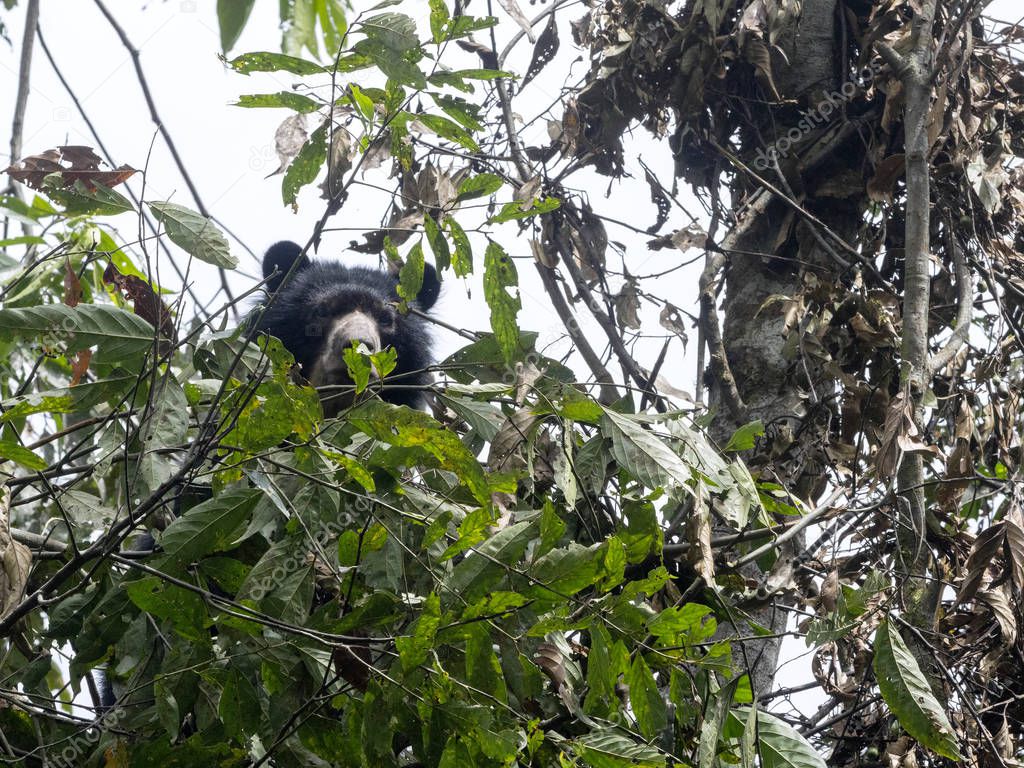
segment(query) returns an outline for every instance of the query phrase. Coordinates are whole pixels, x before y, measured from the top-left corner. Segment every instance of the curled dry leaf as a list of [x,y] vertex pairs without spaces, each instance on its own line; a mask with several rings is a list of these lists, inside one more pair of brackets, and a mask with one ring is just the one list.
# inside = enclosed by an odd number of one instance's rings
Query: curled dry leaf
[[542,177],[537,175],[525,182],[517,189],[515,198],[520,204],[520,209],[524,211],[530,210],[533,206],[535,201],[541,192]]
[[633,280],[627,280],[616,296],[615,301],[616,314],[618,322],[621,328],[628,328],[636,330],[642,328],[638,313],[640,305],[636,284]]
[[552,269],[558,265],[558,256],[554,249],[545,248],[537,238],[532,238],[530,242],[531,251],[536,261],[544,266]]
[[9,518],[10,502],[11,498],[10,489],[5,485],[0,488],[0,620],[19,604],[24,594],[31,566],[31,551],[24,545],[14,540],[10,531]]
[[266,178],[282,173],[289,166],[308,139],[307,120],[306,115],[302,113],[297,113],[285,119],[278,127],[275,132],[275,152],[279,161],[279,165],[277,169],[268,174]]
[[583,275],[588,282],[596,282],[604,271],[608,241],[607,234],[603,223],[599,217],[595,215],[588,204],[584,203],[579,212],[580,225],[572,230],[573,253]]
[[903,391],[891,400],[878,452],[874,458],[879,478],[888,479],[894,477],[904,452],[931,451],[929,447],[920,440],[919,432],[913,417],[913,405]]
[[682,341],[685,347],[688,341],[688,338],[684,324],[682,314],[679,309],[667,301],[659,315],[659,322],[662,327],[679,337]]
[[549,22],[536,42],[531,61],[521,85],[524,86],[541,72],[544,68],[556,55],[560,45],[556,14],[552,13],[549,18]]
[[122,274],[111,261],[104,272],[104,282],[114,285],[133,305],[136,314],[158,329],[164,342],[161,346],[161,353],[164,353],[178,342],[176,329],[172,314],[168,308],[149,284],[138,276]]
[[870,199],[877,202],[891,202],[896,184],[903,174],[906,166],[904,154],[900,153],[889,156],[876,165],[874,176],[867,182],[867,191]]
[[326,175],[320,186],[322,192],[321,197],[326,200],[335,200],[343,193],[346,176],[352,167],[352,159],[353,151],[351,138],[349,133],[344,127],[335,125],[331,136]]
[[[644,166],[645,178],[650,190],[651,200],[656,208],[657,214],[655,223],[646,230],[648,234],[652,235],[659,231],[667,220],[671,207],[670,201],[658,179]],[[653,246],[652,243],[659,242],[663,238],[659,238],[647,244],[653,250],[666,246]]]
[[654,239],[647,242],[648,248],[652,250],[660,250],[664,248],[675,248],[684,252],[692,248],[705,248],[707,243],[707,233],[698,223],[694,222],[687,226],[671,233]]
[[1004,545],[1005,539],[1004,533],[1005,521],[996,524],[980,532],[973,543],[970,553],[964,566],[965,576],[957,594],[957,603],[963,603],[974,597],[982,586],[990,582],[992,577],[991,569]]
[[77,275],[72,267],[69,259],[65,259],[64,266],[64,275],[63,279],[64,291],[63,302],[66,306],[75,307],[79,304],[83,291],[81,283]]
[[52,174],[58,174],[64,187],[70,187],[76,182],[81,182],[88,190],[94,190],[97,184],[110,188],[122,183],[138,171],[125,164],[111,170],[102,170],[104,162],[91,147],[75,145],[66,145],[24,158],[4,170],[14,179],[34,189],[40,190],[44,189],[44,179]]
[[690,546],[687,552],[687,558],[697,574],[702,577],[707,585],[715,585],[715,573],[714,552],[711,539],[712,535],[711,514],[706,487],[701,483],[698,490],[698,494],[692,513],[687,521],[686,530],[686,537]]
[[1004,583],[998,586],[980,592],[978,596],[990,607],[1000,629],[1004,644],[1009,647],[1014,646],[1018,632],[1016,617],[1009,592],[1008,584]]
[[514,0],[499,0],[499,4],[520,27],[523,31],[531,43],[535,43],[537,39],[532,30],[532,25],[519,6]]
[[819,603],[824,610],[828,613],[835,611],[837,604],[839,592],[839,575],[837,569],[831,569],[823,580],[819,594]]

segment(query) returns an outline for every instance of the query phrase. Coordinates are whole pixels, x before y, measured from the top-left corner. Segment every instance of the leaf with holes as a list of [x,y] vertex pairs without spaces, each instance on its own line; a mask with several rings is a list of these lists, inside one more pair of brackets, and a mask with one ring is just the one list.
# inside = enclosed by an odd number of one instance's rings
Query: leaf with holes
[[556,14],[551,13],[548,23],[535,44],[532,59],[522,82],[522,88],[541,72],[546,65],[554,58],[558,51],[560,43],[556,18]]
[[886,618],[877,628],[874,644],[875,654],[873,668],[882,697],[903,728],[926,748],[952,760],[962,759],[954,732],[945,712],[945,706],[937,700],[915,658],[892,623]]
[[[490,242],[485,253],[484,282],[484,295],[490,310],[491,326],[503,355],[506,364],[511,364],[515,351],[519,345],[519,331],[516,321],[516,316],[522,305],[518,292],[518,277],[514,264],[499,244]],[[514,296],[508,292],[509,287],[517,291]]]

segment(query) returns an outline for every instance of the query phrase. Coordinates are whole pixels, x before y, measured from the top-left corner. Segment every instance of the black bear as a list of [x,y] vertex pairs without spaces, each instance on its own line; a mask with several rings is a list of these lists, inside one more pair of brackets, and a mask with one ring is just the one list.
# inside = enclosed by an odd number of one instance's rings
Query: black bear
[[[325,261],[310,261],[295,242],[283,241],[272,246],[265,254],[262,269],[269,300],[264,308],[256,308],[254,330],[263,331],[278,338],[297,360],[302,374],[314,387],[352,386],[342,352],[354,342],[363,344],[372,354],[390,346],[397,352],[397,367],[387,376],[381,391],[382,398],[390,402],[418,408],[423,406],[424,388],[429,381],[426,370],[430,362],[431,340],[426,321],[412,313],[401,314],[394,305],[398,299],[396,278],[380,270]],[[433,306],[441,290],[435,267],[426,264],[421,288],[413,305],[424,313]],[[325,415],[332,416],[352,401],[351,389],[322,392]]]

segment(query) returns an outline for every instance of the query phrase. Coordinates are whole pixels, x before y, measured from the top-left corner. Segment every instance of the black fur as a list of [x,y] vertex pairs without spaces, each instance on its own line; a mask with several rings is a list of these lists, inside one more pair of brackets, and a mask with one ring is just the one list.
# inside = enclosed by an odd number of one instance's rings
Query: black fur
[[[262,314],[258,308],[254,314],[254,330],[266,332],[280,339],[297,361],[306,379],[327,378],[315,384],[351,384],[344,373],[317,374],[316,367],[323,357],[340,358],[340,348],[324,350],[335,324],[354,312],[361,312],[376,325],[381,348],[391,346],[397,351],[397,367],[386,378],[381,395],[386,401],[418,408],[423,406],[423,388],[430,380],[424,369],[431,363],[431,341],[427,322],[411,313],[403,315],[395,310],[397,279],[381,270],[305,258],[297,244],[286,241],[275,244],[267,251],[262,265],[269,301]],[[435,269],[429,264],[424,267],[423,285],[413,305],[418,309],[427,312],[439,297],[440,286]],[[338,410],[325,404],[325,412],[332,414]]]

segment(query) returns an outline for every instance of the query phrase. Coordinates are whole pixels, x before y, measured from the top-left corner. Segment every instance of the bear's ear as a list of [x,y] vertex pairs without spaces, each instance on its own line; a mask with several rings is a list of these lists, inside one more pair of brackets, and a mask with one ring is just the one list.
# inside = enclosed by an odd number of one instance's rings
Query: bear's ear
[[422,286],[416,297],[416,302],[420,310],[427,311],[434,305],[439,296],[440,290],[440,282],[436,270],[433,265],[425,262],[424,266]]
[[296,243],[289,241],[282,241],[275,244],[268,249],[263,259],[262,270],[265,283],[265,290],[269,293],[275,293],[280,286],[285,276],[291,271],[292,276],[309,265],[309,260],[302,252],[302,248]]

